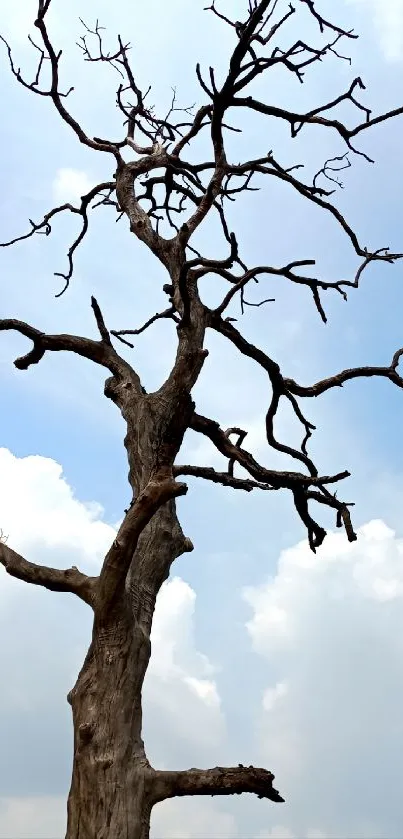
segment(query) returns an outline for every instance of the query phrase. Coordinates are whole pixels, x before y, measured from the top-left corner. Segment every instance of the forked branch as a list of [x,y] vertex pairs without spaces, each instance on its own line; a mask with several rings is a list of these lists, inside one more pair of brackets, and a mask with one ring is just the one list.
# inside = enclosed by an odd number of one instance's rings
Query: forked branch
[[26,323],[15,319],[0,319],[0,331],[15,331],[32,341],[33,347],[29,352],[14,361],[14,365],[21,370],[27,370],[31,365],[39,363],[47,351],[58,352],[62,351],[71,352],[88,359],[106,368],[119,379],[127,377],[134,389],[140,396],[143,392],[139,378],[133,367],[119,355],[111,344],[109,333],[105,325],[102,314],[96,299],[92,296],[92,306],[101,338],[99,342],[85,337],[68,334],[61,334],[49,335]]
[[[52,0],[39,0],[37,10],[37,16],[34,24],[41,36],[42,46],[37,45],[30,39],[32,45],[39,53],[37,70],[32,83],[25,80],[21,73],[20,69],[16,67],[10,46],[4,37],[0,35],[0,38],[6,46],[11,72],[21,85],[37,95],[50,98],[63,121],[72,129],[81,143],[95,150],[110,153],[115,157],[117,163],[122,159],[117,147],[113,143],[106,141],[97,141],[90,138],[78,122],[67,109],[63,101],[73,90],[72,86],[64,93],[60,90],[59,65],[62,52],[55,49],[48,34],[46,22],[46,16]],[[50,85],[44,89],[40,87],[42,71],[46,61],[50,67]]]
[[67,289],[74,270],[74,264],[73,260],[75,252],[83,240],[88,230],[89,224],[88,211],[93,200],[99,196],[99,200],[95,206],[104,205],[112,205],[117,206],[115,202],[111,200],[111,196],[116,188],[116,184],[112,180],[107,182],[103,182],[93,187],[88,193],[81,197],[81,203],[79,207],[76,207],[70,203],[66,203],[54,208],[43,216],[42,221],[36,223],[30,220],[31,229],[26,233],[16,237],[8,241],[0,243],[0,247],[8,247],[38,234],[48,236],[52,233],[51,221],[58,215],[67,211],[81,216],[82,220],[80,231],[70,247],[67,254],[68,262],[68,268],[67,272],[55,272],[55,276],[62,277],[65,281],[63,288],[55,297],[60,297]]
[[262,482],[246,479],[237,478],[227,472],[218,472],[212,467],[205,467],[193,465],[175,465],[172,473],[176,476],[190,476],[202,478],[211,482],[236,489],[240,489],[249,492],[254,489],[269,490],[274,490],[279,488]]
[[121,592],[141,533],[159,508],[168,501],[179,496],[186,494],[188,488],[185,484],[175,482],[173,478],[168,475],[156,475],[152,476],[145,488],[133,502],[128,510],[110,549],[105,558],[99,579],[99,589],[97,595],[96,613],[101,619],[105,617]]
[[400,360],[403,355],[403,348],[399,348],[395,353],[390,366],[366,366],[346,369],[335,375],[319,381],[313,385],[309,386],[304,386],[300,385],[292,379],[284,379],[284,385],[290,392],[298,396],[305,397],[317,397],[333,387],[342,387],[345,382],[358,378],[367,378],[372,377],[387,378],[394,384],[400,388],[403,388],[403,378],[398,371],[398,367]]

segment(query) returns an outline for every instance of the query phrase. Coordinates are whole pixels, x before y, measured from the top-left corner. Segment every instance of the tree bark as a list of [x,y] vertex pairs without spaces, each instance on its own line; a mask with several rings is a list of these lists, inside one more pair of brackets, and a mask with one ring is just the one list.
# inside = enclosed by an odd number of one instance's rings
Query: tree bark
[[73,690],[69,696],[73,711],[74,733],[74,755],[72,780],[68,801],[68,822],[66,839],[148,839],[151,808],[149,779],[152,773],[147,761],[141,736],[141,688],[150,655],[150,641],[138,625],[131,625],[127,608],[122,604],[125,612],[121,617],[116,613],[107,626],[94,627],[93,638],[83,667]]
[[148,762],[142,738],[142,689],[151,653],[150,633],[157,594],[175,558],[193,546],[184,536],[176,515],[175,501],[170,501],[160,508],[142,533],[130,567],[123,593],[107,616],[99,618],[95,609],[92,641],[76,684],[67,698],[72,705],[74,729],[74,754],[72,779],[68,802],[67,839],[148,839],[151,809],[158,799],[156,783],[157,774]]

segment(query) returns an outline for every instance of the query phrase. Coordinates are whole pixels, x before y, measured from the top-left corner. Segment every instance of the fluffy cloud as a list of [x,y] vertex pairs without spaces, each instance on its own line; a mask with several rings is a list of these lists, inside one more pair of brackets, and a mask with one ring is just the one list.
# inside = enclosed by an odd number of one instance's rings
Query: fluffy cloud
[[[0,837],[53,837],[64,833],[65,805],[69,780],[72,736],[70,716],[65,697],[75,678],[85,653],[90,631],[90,613],[73,597],[46,592],[12,579],[0,567],[0,634],[9,640],[0,649],[0,667],[4,677],[0,699],[0,738],[3,746],[0,758]],[[153,759],[160,765],[178,765],[196,756],[201,761],[215,759],[215,749],[222,745],[225,727],[212,664],[197,648],[194,636],[195,593],[187,583],[177,577],[165,583],[158,599],[152,637],[153,655],[145,689],[145,725]],[[116,530],[102,520],[102,507],[78,501],[63,475],[61,466],[49,458],[34,456],[18,458],[6,449],[0,449],[0,525],[9,538],[9,544],[32,560],[63,567],[74,564],[95,574]],[[160,807],[155,815],[156,835],[160,835],[164,824],[164,836],[179,836],[179,826],[186,836],[212,836],[228,837],[234,834],[232,818],[208,803],[208,807],[171,801],[167,809]],[[44,729],[49,736],[43,740]]]
[[[149,715],[154,716],[152,709],[156,706],[164,715],[164,727],[170,717],[175,734],[180,725],[181,736],[191,748],[196,744],[204,748],[217,745],[222,742],[224,731],[224,723],[220,706],[220,699],[214,679],[214,669],[208,659],[196,650],[193,634],[194,611],[196,595],[188,584],[177,577],[164,585],[159,596],[152,632],[153,655],[150,663],[145,686],[145,705],[149,704]],[[187,708],[189,712],[183,715],[182,709]],[[146,709],[145,719],[147,725],[148,714]]]
[[403,4],[402,0],[349,0],[349,2],[356,3],[362,6],[366,6],[372,15],[374,27],[380,42],[382,50],[387,60],[392,61],[401,60],[403,56]]
[[65,832],[65,817],[66,803],[63,797],[53,796],[43,797],[28,797],[24,798],[18,797],[0,798],[0,831],[2,836],[19,839],[29,839],[34,835],[39,836],[43,839],[52,839],[63,836]]
[[381,521],[372,521],[360,529],[358,542],[348,545],[344,535],[331,534],[315,556],[304,541],[281,554],[276,575],[263,584],[245,591],[245,597],[253,612],[247,626],[254,649],[267,660],[269,683],[262,697],[259,718],[259,741],[261,758],[276,774],[278,785],[289,802],[282,811],[284,829],[292,835],[308,837],[316,827],[331,837],[400,837],[403,812],[400,783],[403,766],[403,729],[401,719],[401,698],[403,694],[403,542]]
[[58,202],[76,202],[94,186],[94,182],[91,180],[86,172],[70,168],[60,168],[57,172],[52,184],[52,188],[54,199]]
[[35,455],[18,459],[4,447],[0,451],[0,527],[9,540],[10,546],[35,561],[59,566],[59,561],[68,554],[65,560],[69,568],[73,563],[71,557],[79,554],[82,568],[94,573],[115,535],[114,528],[102,521],[103,508],[95,503],[84,503],[75,498],[73,491],[64,478],[62,467],[53,460]]
[[157,839],[235,839],[238,835],[235,818],[229,813],[220,812],[210,800],[205,798],[197,799],[184,799],[178,806],[178,801],[172,800],[164,802],[153,810],[151,822],[151,836]]

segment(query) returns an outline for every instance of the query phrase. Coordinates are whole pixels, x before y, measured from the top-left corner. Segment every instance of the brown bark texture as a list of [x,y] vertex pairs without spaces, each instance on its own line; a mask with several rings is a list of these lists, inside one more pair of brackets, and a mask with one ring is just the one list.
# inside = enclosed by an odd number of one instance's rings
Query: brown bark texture
[[[157,596],[176,558],[194,547],[181,530],[175,500],[188,491],[180,476],[191,476],[242,491],[288,491],[314,552],[327,534],[312,512],[329,507],[350,541],[357,539],[350,516],[350,504],[341,500],[333,487],[350,475],[346,468],[331,476],[320,472],[306,449],[315,426],[305,416],[300,403],[360,377],[382,377],[403,388],[399,365],[403,350],[398,348],[389,364],[346,369],[307,387],[286,376],[271,353],[246,339],[232,314],[237,300],[241,310],[274,302],[271,296],[255,302],[245,297],[259,280],[302,284],[311,295],[320,318],[326,322],[323,298],[326,291],[346,297],[349,290],[358,289],[362,272],[375,262],[395,263],[403,254],[365,247],[332,199],[340,170],[350,167],[355,155],[371,160],[356,144],[363,131],[403,114],[403,106],[377,116],[357,98],[365,86],[358,76],[340,96],[303,113],[253,98],[253,81],[267,73],[269,95],[273,67],[292,74],[298,83],[326,58],[346,60],[339,47],[357,35],[323,17],[313,0],[296,0],[295,6],[273,0],[245,0],[245,21],[234,21],[214,0],[207,9],[216,25],[229,28],[234,44],[223,79],[196,66],[203,102],[197,110],[177,108],[175,94],[166,116],[158,116],[137,84],[130,60],[129,46],[119,36],[115,50],[106,47],[102,26],[85,27],[80,43],[85,61],[107,63],[122,79],[116,95],[126,133],[119,141],[91,137],[71,113],[69,91],[61,85],[61,51],[53,45],[46,19],[52,0],[38,0],[35,28],[38,63],[35,79],[27,80],[15,62],[10,44],[1,36],[13,76],[27,92],[47,98],[79,142],[111,162],[110,178],[91,189],[77,205],[66,203],[49,210],[38,223],[31,221],[29,231],[1,244],[3,248],[41,233],[50,235],[54,218],[69,212],[80,222],[79,232],[69,249],[59,297],[72,281],[79,245],[89,231],[91,211],[101,205],[113,208],[126,223],[138,247],[147,247],[166,271],[168,307],[137,328],[109,329],[95,296],[91,304],[99,336],[97,340],[78,335],[50,334],[17,319],[0,319],[0,331],[17,331],[33,346],[13,363],[20,371],[40,362],[46,352],[72,352],[106,369],[105,396],[114,402],[125,423],[131,502],[97,577],[88,577],[76,568],[63,570],[36,565],[15,552],[0,532],[0,562],[11,576],[50,590],[75,594],[93,610],[93,633],[87,656],[69,696],[74,726],[74,750],[66,839],[148,839],[152,806],[166,799],[188,795],[229,795],[247,792],[276,803],[284,800],[273,786],[274,775],[266,769],[242,766],[163,771],[150,765],[142,738],[142,689],[151,653],[150,635]],[[237,236],[228,227],[226,209],[231,202],[274,178],[329,216],[349,242],[357,262],[351,279],[329,282],[311,271],[316,259],[294,259],[284,266],[244,264]],[[191,395],[207,357],[206,332],[218,332],[238,352],[260,367],[267,378],[268,402],[265,427],[268,450],[284,454],[297,469],[279,470],[264,467],[245,446],[246,430],[235,425],[227,429],[198,411]],[[321,164],[312,181],[300,175],[301,165],[285,165],[264,147],[259,158],[231,162],[227,139],[239,130],[232,124],[251,113],[262,120],[262,139],[270,134],[269,120],[280,120],[296,138],[305,128],[326,130],[337,140],[335,156]],[[170,373],[156,392],[146,393],[138,370],[117,352],[118,341],[132,348],[139,335],[164,317],[177,335],[177,353]],[[228,463],[222,472],[208,465],[181,464],[177,459],[187,430],[205,436]],[[208,215],[216,220],[228,256],[200,255],[193,237]],[[277,439],[274,428],[278,407],[287,402],[301,426],[303,440],[299,449]],[[311,21],[319,41],[287,40],[287,21],[300,13]],[[224,291],[220,304],[213,309],[203,302],[199,282],[209,274]],[[360,120],[350,128],[339,120],[338,106],[347,102]],[[205,156],[198,160],[201,138],[205,138]],[[256,219],[266,237],[267,219]]]

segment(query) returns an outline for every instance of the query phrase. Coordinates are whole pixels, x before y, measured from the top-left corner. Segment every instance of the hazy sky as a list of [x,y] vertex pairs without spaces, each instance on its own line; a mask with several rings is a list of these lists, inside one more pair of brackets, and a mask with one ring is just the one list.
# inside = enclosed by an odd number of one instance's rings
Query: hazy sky
[[[402,832],[403,716],[403,532],[401,513],[403,497],[402,392],[386,382],[353,382],[305,407],[318,428],[311,449],[323,473],[348,468],[354,475],[343,487],[344,496],[353,502],[359,541],[349,546],[344,535],[331,533],[316,557],[308,550],[303,530],[287,495],[240,493],[194,482],[178,507],[185,532],[195,543],[195,552],[178,560],[158,600],[153,633],[153,656],[145,686],[145,735],[151,761],[161,767],[253,763],[272,769],[286,804],[274,806],[251,797],[177,800],[158,806],[152,816],[154,839],[341,839],[400,839]],[[27,342],[19,336],[0,335],[1,416],[0,427],[0,524],[11,546],[35,562],[96,572],[129,498],[123,424],[114,405],[103,397],[103,373],[83,360],[55,354],[23,373],[11,363]],[[28,587],[0,572],[0,839],[59,839],[63,836],[72,757],[72,725],[66,694],[73,684],[90,639],[90,610],[74,598]],[[50,238],[38,237],[1,252],[1,316],[25,319],[41,329],[95,335],[89,297],[95,292],[111,329],[136,327],[166,304],[163,270],[107,208],[94,211],[90,232],[76,258],[76,271],[68,293],[56,301],[68,246],[77,229],[74,218],[59,219]],[[249,310],[239,327],[281,363],[284,373],[306,384],[349,365],[390,363],[395,348],[402,346],[403,265],[371,267],[346,305],[337,295],[324,298],[330,322],[323,326],[307,291],[275,278],[263,280],[254,294],[277,298],[270,307]],[[0,239],[13,238],[56,203],[76,199],[92,185],[112,174],[108,157],[82,148],[45,99],[28,94],[13,81],[2,49]],[[86,0],[85,20],[99,22],[133,42],[133,61],[140,86],[153,85],[154,102],[165,109],[174,85],[182,105],[201,100],[193,68],[197,59],[223,73],[232,44],[230,32],[203,9],[204,0],[148,0],[148,4]],[[403,0],[316,0],[320,9],[362,34],[351,46],[354,65],[332,59],[306,75],[305,86],[279,72],[258,85],[265,100],[308,109],[342,92],[359,73],[368,87],[363,96],[377,112],[401,104],[403,71]],[[230,218],[249,264],[283,264],[293,259],[316,257],[318,273],[331,281],[354,274],[358,263],[334,221],[285,189],[270,184],[240,200]],[[402,118],[360,136],[360,146],[376,160],[375,167],[356,157],[335,200],[366,246],[402,250]],[[266,377],[218,336],[208,336],[210,355],[194,393],[198,409],[226,425],[247,427],[250,448],[268,465],[279,462],[265,446],[263,418],[268,399]],[[76,87],[68,103],[90,135],[118,137],[121,129],[114,99],[115,77],[104,68],[84,65],[75,43],[80,32],[81,2],[52,0],[49,28],[56,44],[63,46],[63,85]],[[231,140],[233,157],[273,151],[284,165],[307,161],[307,177],[343,149],[336,136],[312,129],[292,143],[284,126],[250,119],[242,139]],[[165,322],[141,336],[129,355],[149,390],[160,383],[173,358],[175,331]],[[1,11],[1,29],[15,46],[16,64],[33,73],[35,60],[25,38],[35,14],[35,0],[20,0]],[[189,433],[182,459],[215,465],[221,461],[206,442]],[[208,256],[226,255],[216,231],[209,225],[200,238]],[[295,440],[293,421],[284,413],[278,424],[278,437]],[[222,0],[221,8],[242,19],[245,0]],[[212,296],[224,290],[207,283],[203,293]],[[346,106],[342,118],[355,122],[356,112]]]

